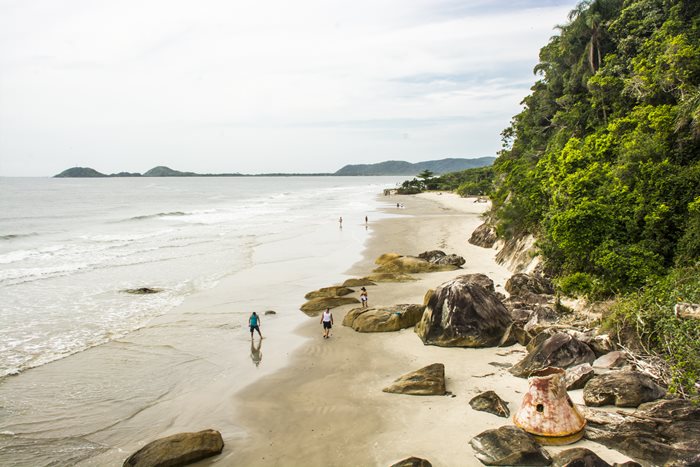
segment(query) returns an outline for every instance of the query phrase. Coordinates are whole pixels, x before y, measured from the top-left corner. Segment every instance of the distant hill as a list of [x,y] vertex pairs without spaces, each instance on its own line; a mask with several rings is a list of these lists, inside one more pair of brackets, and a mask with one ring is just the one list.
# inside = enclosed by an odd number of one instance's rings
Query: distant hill
[[143,174],[144,177],[171,177],[194,176],[198,176],[198,174],[191,172],[183,172],[171,169],[165,166],[158,166],[151,169]]
[[55,175],[56,178],[92,178],[107,177],[107,175],[101,173],[91,168],[83,167],[74,167],[63,171],[59,174]]
[[347,165],[342,168],[333,174],[339,176],[353,176],[400,175],[416,175],[424,170],[428,170],[436,174],[440,174],[487,166],[492,165],[496,157],[481,157],[473,159],[452,158],[414,163],[403,161],[388,161],[372,164],[363,164]]
[[258,174],[225,173],[217,174],[202,174],[178,171],[165,166],[157,166],[144,173],[120,172],[107,175],[86,167],[76,167],[70,168],[53,177],[58,178],[87,178],[110,177],[230,177],[253,176],[354,176],[402,175],[413,176],[425,170],[429,170],[437,175],[445,173],[493,165],[494,157],[481,157],[473,159],[463,159],[453,158],[415,163],[411,163],[404,161],[388,161],[372,164],[347,165],[334,173],[280,173]]

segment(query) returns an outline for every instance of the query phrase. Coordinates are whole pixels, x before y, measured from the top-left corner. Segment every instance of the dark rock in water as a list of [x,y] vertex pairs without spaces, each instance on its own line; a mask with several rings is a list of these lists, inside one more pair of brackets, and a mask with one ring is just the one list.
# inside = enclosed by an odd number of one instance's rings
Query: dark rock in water
[[125,460],[122,467],[155,467],[184,466],[214,455],[221,453],[224,443],[220,433],[212,429],[191,433],[181,433],[156,440],[148,444]]
[[514,375],[520,377],[528,377],[534,372],[548,367],[567,368],[584,363],[590,363],[595,359],[595,355],[589,347],[568,334],[562,333],[557,333],[539,345],[528,355],[509,370]]
[[585,407],[579,407],[587,420],[586,438],[621,452],[632,458],[645,464],[675,466],[698,466],[700,459],[700,408],[691,401],[681,399],[661,400],[641,405],[632,415]]
[[658,385],[649,377],[636,371],[619,371],[596,376],[585,385],[583,396],[585,404],[589,406],[600,406],[613,404],[619,407],[636,407],[645,402],[654,401],[664,396],[666,391]]
[[627,361],[627,353],[620,351],[613,351],[599,357],[593,362],[592,366],[596,368],[602,368],[606,369],[617,368],[621,367],[625,365]]
[[497,235],[494,228],[487,223],[484,223],[475,229],[472,234],[468,241],[471,244],[485,248],[492,248],[495,243],[497,239]]
[[346,295],[350,294],[355,291],[347,287],[341,286],[332,286],[323,288],[307,293],[304,297],[309,300],[316,298],[333,297],[337,297]]
[[529,435],[523,430],[514,426],[503,426],[499,428],[485,431],[470,440],[470,444],[475,451],[475,455],[484,465],[507,466],[545,466],[551,464],[551,459],[548,453]]
[[415,457],[410,457],[391,465],[391,467],[432,467],[432,464],[427,460]]
[[388,307],[354,308],[345,315],[343,322],[344,326],[352,327],[356,332],[390,332],[414,326],[421,318],[424,311],[424,306],[415,304],[402,304]]
[[494,282],[491,278],[484,274],[478,273],[473,273],[460,276],[458,278],[467,282],[473,283],[482,287],[491,292],[495,292]]
[[530,275],[522,273],[518,273],[510,277],[505,285],[505,289],[512,295],[518,296],[525,293],[540,294],[554,294],[554,288],[550,281],[544,277],[538,274]]
[[553,455],[552,460],[553,460],[552,467],[612,467],[591,450],[584,448],[573,448],[565,450]]
[[444,365],[441,363],[435,363],[415,371],[402,376],[389,386],[383,389],[383,392],[392,393],[414,395],[445,395],[446,391],[444,371]]
[[131,294],[143,295],[148,294],[153,294],[158,293],[163,291],[164,290],[159,288],[141,287],[143,288],[128,289],[124,289],[123,292]]
[[584,363],[567,369],[565,377],[566,389],[569,390],[575,390],[583,388],[590,379],[594,377],[595,373],[590,364]]
[[350,287],[371,286],[376,285],[376,284],[367,278],[350,278],[345,281],[342,285],[344,286],[342,287]]
[[484,347],[495,346],[499,344],[503,335],[512,321],[508,311],[493,293],[463,277],[458,277],[439,286],[430,297],[425,311],[421,320],[416,326],[416,332],[425,344],[449,347]]
[[277,314],[276,311],[272,310],[268,310],[264,312],[264,315],[275,315]]
[[320,312],[328,308],[334,308],[343,305],[360,303],[359,300],[353,297],[324,297],[312,299],[303,304],[300,309],[310,316],[315,316]]
[[470,406],[475,410],[491,413],[501,417],[507,418],[510,414],[508,407],[508,403],[500,398],[494,391],[487,391],[472,398],[469,402]]

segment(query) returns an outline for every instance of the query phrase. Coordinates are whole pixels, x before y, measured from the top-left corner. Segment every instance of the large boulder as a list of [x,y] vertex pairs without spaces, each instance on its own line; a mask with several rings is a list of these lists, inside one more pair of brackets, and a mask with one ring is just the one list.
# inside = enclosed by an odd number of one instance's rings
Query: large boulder
[[372,281],[365,277],[366,278],[351,278],[346,280],[342,285],[344,287],[352,287],[371,286],[376,285],[376,284],[372,282]]
[[316,316],[320,312],[329,308],[334,308],[343,305],[360,303],[359,300],[353,297],[320,297],[309,300],[300,307],[300,309],[310,316]]
[[700,407],[691,401],[680,399],[661,400],[640,405],[634,413],[628,415],[624,413],[586,407],[579,407],[587,421],[586,438],[621,452],[632,458],[651,465],[675,465],[682,466],[700,465]]
[[583,388],[589,380],[593,378],[595,374],[594,370],[589,363],[584,363],[567,369],[565,377],[566,389],[569,390],[575,390]]
[[482,411],[494,414],[500,417],[506,418],[510,416],[510,412],[508,407],[508,403],[500,398],[494,391],[487,391],[476,396],[469,401],[470,406],[475,410]]
[[552,464],[553,467],[612,467],[592,451],[586,448],[572,448],[557,453],[552,456],[553,463]]
[[505,285],[505,290],[509,292],[511,295],[518,296],[526,293],[537,294],[554,294],[554,288],[550,281],[543,276],[538,274],[531,275],[522,273],[517,273],[510,277]]
[[520,377],[529,377],[534,372],[549,367],[556,367],[564,369],[584,363],[592,363],[595,359],[595,355],[589,347],[568,334],[564,333],[557,333],[540,344],[522,360],[512,367],[509,371],[514,375]]
[[627,356],[626,352],[620,351],[611,351],[599,357],[593,362],[592,366],[596,368],[608,369],[624,367],[627,362]]
[[344,326],[352,327],[355,331],[362,332],[390,332],[414,326],[421,318],[424,311],[424,306],[413,304],[401,304],[388,307],[354,308],[345,315],[343,322]]
[[419,254],[417,257],[430,262],[435,262],[442,258],[446,256],[446,253],[440,250],[431,250]]
[[523,430],[514,426],[503,426],[497,429],[486,430],[473,438],[469,442],[475,452],[475,456],[485,465],[506,466],[545,466],[551,464],[551,459],[548,453],[528,434]]
[[401,273],[373,273],[369,275],[368,274],[367,279],[373,282],[407,282],[417,280],[417,279],[407,274]]
[[316,298],[337,297],[347,295],[355,291],[345,286],[333,286],[322,288],[308,293],[304,296],[308,300]]
[[656,400],[664,396],[666,391],[658,385],[648,376],[636,371],[618,371],[595,376],[585,385],[583,395],[585,404],[589,406],[600,406],[613,404],[619,407],[637,407],[642,403]]
[[453,254],[447,254],[440,250],[430,250],[422,253],[418,255],[418,258],[422,259],[434,264],[445,265],[452,265],[460,267],[465,263],[465,259],[463,257]]
[[447,347],[487,347],[499,345],[502,337],[512,322],[508,311],[493,293],[463,277],[458,277],[439,286],[431,296],[421,321],[416,325],[416,332],[425,344],[435,345]]
[[401,256],[397,258],[382,262],[378,267],[373,270],[374,273],[412,274],[454,270],[460,267],[449,264],[438,264],[427,261],[420,258],[409,256]]
[[531,313],[528,320],[524,326],[524,330],[535,336],[545,330],[556,324],[559,319],[558,314],[550,308],[545,306],[537,306]]
[[485,248],[492,248],[495,243],[497,239],[497,235],[494,228],[487,223],[483,223],[478,227],[474,230],[471,236],[468,241],[469,243]]
[[459,278],[464,281],[476,284],[491,292],[495,292],[494,282],[491,278],[484,274],[480,273],[473,273],[459,276]]
[[444,365],[441,363],[435,363],[402,376],[396,380],[389,386],[383,389],[384,392],[391,393],[414,395],[442,395],[446,394],[446,390],[444,370]]
[[210,429],[198,432],[177,434],[156,440],[147,444],[124,461],[123,467],[171,467],[187,465],[208,457],[221,453],[224,443],[220,433]]
[[391,465],[391,467],[432,467],[432,464],[428,460],[416,457],[410,457]]

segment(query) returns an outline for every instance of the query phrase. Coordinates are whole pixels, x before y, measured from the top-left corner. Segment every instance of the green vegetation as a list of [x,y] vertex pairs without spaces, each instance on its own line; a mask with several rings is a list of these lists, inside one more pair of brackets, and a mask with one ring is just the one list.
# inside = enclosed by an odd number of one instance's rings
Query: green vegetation
[[554,277],[560,293],[598,298],[614,296],[618,299],[604,325],[650,353],[664,357],[671,371],[667,378],[672,392],[688,395],[697,394],[696,383],[700,377],[700,326],[697,320],[676,318],[672,307],[679,301],[700,302],[700,3],[696,0],[587,0],[572,11],[566,23],[540,52],[540,62],[534,70],[541,76],[523,102],[524,109],[502,133],[504,147],[494,165],[491,218],[495,220],[498,233],[506,237],[535,234],[546,271]]
[[417,176],[422,180],[415,179],[405,181],[399,191],[402,194],[407,194],[418,193],[424,190],[454,191],[461,196],[477,196],[488,195],[492,189],[494,177],[494,169],[489,166],[448,173],[435,177],[430,173],[428,177],[424,177],[425,171]]
[[649,281],[664,277],[673,267],[694,266],[700,255],[700,2],[689,0],[593,0],[583,2],[569,15],[570,22],[540,51],[540,62],[535,69],[541,76],[524,102],[525,108],[503,133],[504,149],[494,164],[496,182],[492,197],[498,233],[508,236],[535,233],[548,271],[559,278],[559,288],[568,293],[599,297],[636,290]]

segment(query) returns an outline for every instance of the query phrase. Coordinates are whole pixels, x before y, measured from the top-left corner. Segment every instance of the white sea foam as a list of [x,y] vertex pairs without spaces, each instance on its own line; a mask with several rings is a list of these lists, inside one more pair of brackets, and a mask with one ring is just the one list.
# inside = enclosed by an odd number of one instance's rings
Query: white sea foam
[[[157,180],[111,180],[109,190],[104,187],[105,180],[85,180],[78,186],[50,179],[35,180],[30,184],[11,182],[0,184],[0,232],[34,232],[28,235],[0,242],[0,292],[3,298],[3,325],[0,330],[0,376],[13,374],[122,337],[178,305],[191,293],[211,287],[224,277],[250,267],[255,258],[255,246],[282,237],[291,238],[305,230],[336,223],[338,216],[362,218],[382,186],[379,182],[371,186],[358,178],[313,178]],[[162,288],[162,293],[146,296],[134,296],[119,291],[144,286]],[[2,204],[4,199],[25,200],[23,205]],[[53,188],[51,199],[42,194],[48,192],[43,185]],[[3,190],[12,190],[11,197],[3,195]]]

